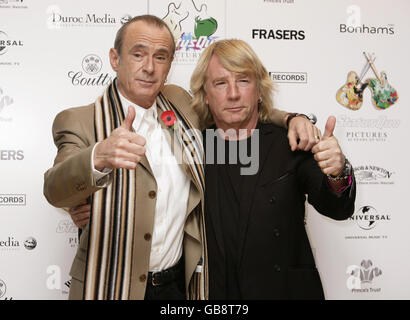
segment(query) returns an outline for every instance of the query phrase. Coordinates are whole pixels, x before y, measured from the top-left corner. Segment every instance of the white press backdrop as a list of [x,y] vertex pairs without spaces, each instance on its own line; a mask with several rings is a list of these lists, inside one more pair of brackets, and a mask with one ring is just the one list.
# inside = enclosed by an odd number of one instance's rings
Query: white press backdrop
[[[109,64],[108,54],[117,30],[129,17],[146,13],[154,14],[179,27],[174,28],[179,47],[167,82],[189,89],[189,79],[200,51],[214,41],[225,38],[239,38],[249,42],[277,82],[276,105],[285,110],[316,114],[319,126],[323,129],[328,115],[335,115],[338,119],[335,135],[355,168],[358,182],[356,213],[351,220],[336,222],[321,216],[309,205],[306,223],[327,299],[410,299],[410,241],[407,229],[410,224],[406,199],[410,170],[407,164],[409,98],[405,80],[410,71],[409,56],[410,22],[407,17],[410,10],[410,3],[406,0],[385,1],[351,0],[144,0],[137,1],[89,0],[81,3],[58,0],[0,0],[0,299],[66,299],[70,280],[68,273],[77,245],[77,230],[66,213],[49,205],[42,194],[43,174],[52,164],[56,151],[51,135],[52,121],[58,112],[69,107],[90,104],[102,92],[114,74]],[[356,111],[343,107],[335,100],[336,92],[345,82],[349,71],[360,72],[366,62],[362,51],[374,53],[377,71],[385,71],[390,82],[397,91],[400,99],[387,110],[378,110],[372,105],[370,91],[365,90],[362,108]],[[195,19],[208,21],[203,30],[195,29]],[[365,78],[376,78],[370,69]]]

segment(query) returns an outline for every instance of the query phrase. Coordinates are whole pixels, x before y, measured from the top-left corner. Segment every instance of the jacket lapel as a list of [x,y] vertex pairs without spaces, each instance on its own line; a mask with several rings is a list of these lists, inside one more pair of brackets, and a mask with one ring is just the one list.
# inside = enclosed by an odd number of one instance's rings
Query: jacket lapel
[[[242,261],[244,245],[246,240],[247,233],[247,229],[252,209],[253,201],[257,187],[257,183],[260,178],[270,150],[275,139],[275,134],[268,124],[258,123],[259,133],[259,167],[256,174],[244,176],[241,186],[240,207],[240,228],[239,233],[240,241],[239,254],[240,252],[239,267],[240,267]],[[253,149],[251,153],[255,152]]]

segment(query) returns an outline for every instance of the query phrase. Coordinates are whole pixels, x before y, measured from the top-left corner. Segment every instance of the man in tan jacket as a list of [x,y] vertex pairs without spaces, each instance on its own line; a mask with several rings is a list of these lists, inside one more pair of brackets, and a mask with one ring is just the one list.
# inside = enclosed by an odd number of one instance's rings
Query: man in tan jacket
[[[84,107],[67,109],[56,116],[53,126],[53,137],[58,150],[53,167],[45,173],[44,194],[50,204],[57,207],[72,208],[70,212],[75,222],[82,230],[79,247],[70,272],[72,279],[69,299],[207,299],[207,264],[203,209],[204,181],[203,177],[201,136],[185,134],[191,129],[200,129],[199,118],[192,108],[190,95],[180,87],[164,84],[172,63],[175,47],[171,32],[162,20],[150,15],[136,17],[121,27],[117,34],[114,46],[110,51],[110,63],[118,76],[95,103]],[[316,129],[304,117],[295,117],[290,121],[289,135],[292,148],[309,149],[315,142]],[[285,126],[289,113],[275,110],[278,125]],[[85,201],[89,202],[90,207],[79,206]],[[169,124],[170,119],[174,119],[176,126]],[[91,215],[85,212],[91,208]],[[299,136],[299,146],[296,141]]]

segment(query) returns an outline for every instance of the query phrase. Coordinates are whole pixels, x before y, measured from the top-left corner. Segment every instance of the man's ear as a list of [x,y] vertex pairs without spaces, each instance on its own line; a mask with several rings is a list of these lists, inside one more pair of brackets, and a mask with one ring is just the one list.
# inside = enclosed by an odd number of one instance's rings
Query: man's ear
[[111,48],[109,52],[110,63],[113,70],[116,72],[118,71],[120,61],[120,57],[116,49],[115,48]]

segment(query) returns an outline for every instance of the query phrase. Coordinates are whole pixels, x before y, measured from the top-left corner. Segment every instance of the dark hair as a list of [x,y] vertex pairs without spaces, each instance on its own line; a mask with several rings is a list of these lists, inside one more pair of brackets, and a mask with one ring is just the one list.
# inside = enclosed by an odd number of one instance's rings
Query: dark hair
[[117,32],[116,37],[114,43],[114,47],[120,56],[123,40],[123,38],[127,27],[131,24],[135,22],[142,21],[150,25],[160,28],[166,28],[168,31],[172,40],[171,43],[171,56],[173,56],[175,51],[175,41],[172,33],[167,24],[161,19],[153,15],[147,15],[149,14],[145,15],[136,16],[130,20],[120,27],[120,28]]

